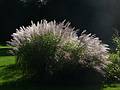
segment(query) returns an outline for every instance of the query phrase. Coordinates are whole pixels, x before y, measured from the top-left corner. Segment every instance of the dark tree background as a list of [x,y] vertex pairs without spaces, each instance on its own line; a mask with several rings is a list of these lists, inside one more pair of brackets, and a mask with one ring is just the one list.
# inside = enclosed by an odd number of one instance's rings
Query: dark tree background
[[43,14],[40,14],[42,10],[41,9],[41,8],[36,5],[34,1],[33,3],[34,0],[29,3],[22,2],[19,0],[1,0],[0,3],[0,12],[1,10],[0,17],[0,21],[1,19],[0,26],[0,42],[4,42],[3,43],[11,38],[10,35],[17,30],[15,29],[18,28],[23,25],[27,26],[28,25],[30,24],[31,20],[36,21],[41,19],[42,17],[41,15]]
[[85,29],[87,29],[87,31],[92,33],[95,34],[101,38],[105,43],[109,43],[110,45],[112,35],[113,33],[113,29],[114,27],[119,29],[120,24],[120,10],[119,12],[120,7],[120,5],[119,7],[120,1],[118,0],[1,0],[0,3],[0,12],[1,10],[0,17],[0,21],[1,19],[0,26],[0,42],[5,42],[5,41],[10,39],[10,35],[14,32],[15,32],[16,28],[18,28],[23,25],[25,26],[30,25],[30,21],[33,20],[34,22],[39,21],[42,19],[47,19],[48,21],[55,20],[59,22],[64,20],[65,18],[68,22],[69,20],[72,24],[73,27],[74,25],[77,29],[80,28],[80,32],[84,30]]

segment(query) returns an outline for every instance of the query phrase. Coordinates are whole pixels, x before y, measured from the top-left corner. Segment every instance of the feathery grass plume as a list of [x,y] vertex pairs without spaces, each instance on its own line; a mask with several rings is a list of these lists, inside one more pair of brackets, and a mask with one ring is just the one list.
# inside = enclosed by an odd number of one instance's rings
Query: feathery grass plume
[[48,23],[46,20],[41,20],[40,24],[38,21],[36,26],[33,22],[32,23],[31,21],[32,25],[25,28],[24,26],[22,27],[19,28],[21,29],[16,29],[16,33],[14,33],[12,34],[13,40],[12,38],[10,42],[8,42],[9,44],[10,45],[14,47],[15,49],[21,47],[19,46],[23,45],[28,42],[31,42],[35,37],[44,35],[50,33],[54,34],[53,35],[58,37],[62,39],[60,40],[64,39],[62,40],[66,39],[66,40],[72,37],[73,33],[74,33],[73,28],[71,28],[69,27],[70,23],[66,23],[66,25],[64,20],[62,23],[58,24],[57,25],[56,21],[53,21],[52,23],[52,21]]
[[80,60],[80,62],[82,62],[88,65],[88,66],[91,65],[93,66],[91,67],[97,68],[95,69],[99,70],[103,68],[108,64],[111,63],[108,59],[109,57],[109,53],[108,55],[109,49],[107,44],[103,44],[101,40],[97,37],[96,36],[91,34],[92,33],[88,34],[85,34],[86,30],[82,32],[78,39],[81,45],[82,45],[86,48],[85,49],[83,57],[83,61]]
[[31,21],[32,25],[27,27],[20,27],[20,29],[17,29],[16,33],[13,33],[12,35],[13,39],[9,42],[8,41],[9,45],[13,47],[12,53],[17,56],[17,64],[21,66],[24,69],[22,69],[25,73],[29,73],[29,75],[41,75],[45,77],[45,73],[54,73],[57,69],[59,72],[59,69],[63,70],[64,67],[68,66],[69,71],[71,69],[72,69],[71,65],[75,67],[79,66],[78,65],[86,67],[90,67],[95,68],[95,69],[100,71],[101,72],[104,67],[109,63],[108,60],[108,49],[109,51],[108,45],[102,43],[102,41],[98,39],[100,38],[94,36],[94,35],[89,34],[85,34],[85,31],[78,37],[75,29],[70,27],[70,23],[65,23],[65,21],[64,21],[61,23],[56,23],[56,21],[47,22],[46,20],[41,20],[41,23],[37,22],[37,24],[35,24],[32,22]]

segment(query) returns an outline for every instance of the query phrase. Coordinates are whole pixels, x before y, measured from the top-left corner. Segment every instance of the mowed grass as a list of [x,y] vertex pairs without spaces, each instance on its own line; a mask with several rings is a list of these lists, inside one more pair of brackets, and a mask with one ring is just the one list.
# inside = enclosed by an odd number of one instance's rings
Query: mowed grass
[[15,56],[11,56],[9,52],[9,51],[11,48],[12,47],[4,46],[0,45],[0,66],[11,65],[11,64],[15,64]]
[[10,46],[2,45],[0,45],[0,48],[6,48],[4,49],[8,48],[12,48]]
[[15,56],[11,56],[11,55],[7,53],[8,51],[11,47],[5,46],[0,46],[0,51],[1,49],[0,54],[0,90],[120,90],[120,84],[107,85],[106,84],[104,88],[100,88],[99,86],[96,86],[98,85],[92,86],[87,85],[83,87],[76,86],[78,87],[68,86],[42,86],[38,84],[40,83],[33,83],[26,80],[21,81],[23,80],[21,80],[23,76],[21,71],[20,71],[18,67],[16,67],[15,62]]
[[105,85],[105,86],[103,90],[120,90],[120,84],[112,84],[108,85]]
[[0,56],[0,66],[4,66],[8,65],[15,64],[15,56]]
[[9,50],[12,48],[7,46],[1,46],[0,44],[0,85],[4,85],[2,84],[7,83],[14,81],[16,81],[19,77],[20,79],[21,75],[21,74],[19,69],[18,71],[15,65],[15,56],[13,56],[9,54]]

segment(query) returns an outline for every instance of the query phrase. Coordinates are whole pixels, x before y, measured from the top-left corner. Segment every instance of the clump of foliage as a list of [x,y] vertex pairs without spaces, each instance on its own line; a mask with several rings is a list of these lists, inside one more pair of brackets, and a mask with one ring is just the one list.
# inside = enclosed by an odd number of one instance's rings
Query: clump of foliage
[[110,82],[120,82],[120,38],[119,34],[116,33],[113,37],[113,41],[115,45],[116,48],[115,49],[110,55],[110,58],[108,59],[110,59],[112,63],[108,65],[107,72],[107,81]]
[[32,25],[27,27],[22,27],[14,33],[12,35],[13,39],[9,42],[9,45],[13,47],[12,53],[17,56],[16,64],[20,66],[21,67],[23,72],[33,78],[38,77],[44,80],[54,79],[58,79],[58,75],[62,80],[62,75],[65,79],[66,78],[70,75],[70,79],[73,74],[75,75],[75,78],[77,74],[77,78],[82,78],[78,75],[81,75],[85,68],[90,68],[88,69],[95,72],[99,72],[100,74],[104,74],[104,68],[110,63],[108,60],[109,55],[108,54],[108,49],[109,51],[108,45],[102,43],[102,42],[99,38],[94,35],[89,34],[85,34],[84,30],[79,37],[78,37],[76,33],[77,31],[70,27],[70,23],[65,23],[64,21],[61,23],[56,23],[56,21],[47,22],[46,20],[42,20],[41,22],[36,24],[32,23]]

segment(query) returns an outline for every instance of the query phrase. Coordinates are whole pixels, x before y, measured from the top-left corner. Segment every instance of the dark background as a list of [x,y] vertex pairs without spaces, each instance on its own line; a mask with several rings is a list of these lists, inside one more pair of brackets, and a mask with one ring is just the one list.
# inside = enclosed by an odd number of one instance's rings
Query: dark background
[[47,19],[48,21],[55,20],[58,22],[60,22],[66,19],[66,21],[70,21],[72,26],[75,27],[77,28],[75,29],[80,29],[80,32],[84,30],[85,29],[90,33],[97,34],[95,35],[99,37],[106,43],[111,44],[111,40],[114,29],[115,28],[119,30],[120,28],[120,0],[47,0],[44,2],[40,2],[40,0],[0,0],[0,42],[4,42],[10,39],[11,38],[10,35],[17,30],[15,29],[18,28],[23,25],[26,26],[30,25],[31,20],[35,22],[39,21],[42,19]]

